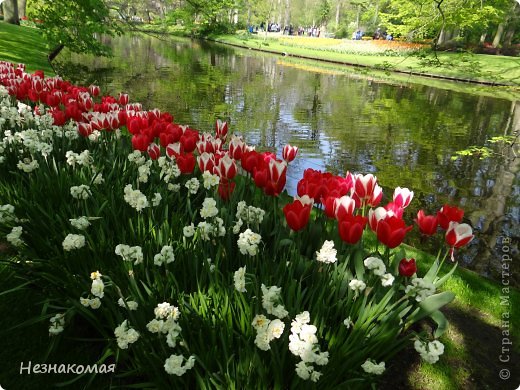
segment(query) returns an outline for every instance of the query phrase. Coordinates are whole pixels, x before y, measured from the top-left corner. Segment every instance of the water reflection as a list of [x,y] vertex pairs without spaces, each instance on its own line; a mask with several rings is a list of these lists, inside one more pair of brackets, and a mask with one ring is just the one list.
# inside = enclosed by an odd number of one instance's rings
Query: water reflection
[[[171,112],[177,122],[191,125],[203,131],[211,131],[216,117],[228,120],[233,130],[244,134],[248,142],[280,153],[284,144],[289,143],[300,146],[300,157],[290,168],[288,190],[294,193],[297,182],[306,168],[326,170],[336,173],[354,172],[375,173],[386,188],[388,197],[396,186],[409,187],[416,192],[415,210],[422,206],[430,213],[445,203],[460,204],[465,208],[467,219],[479,233],[479,238],[459,258],[464,265],[486,275],[498,277],[502,252],[501,237],[508,237],[515,243],[519,237],[520,191],[518,172],[520,159],[515,160],[511,149],[495,150],[499,155],[491,159],[468,158],[452,161],[453,152],[474,145],[483,145],[492,136],[512,134],[520,129],[520,103],[460,93],[414,84],[393,85],[366,78],[351,71],[341,72],[335,71],[317,72],[302,65],[281,62],[279,58],[197,41],[171,41],[139,36],[130,36],[111,40],[115,57],[109,60],[72,57],[74,65],[65,69],[65,77],[84,84],[97,83],[108,93],[128,92],[133,100],[142,102],[148,108],[156,107]],[[512,246],[514,253],[518,252],[517,246]]]

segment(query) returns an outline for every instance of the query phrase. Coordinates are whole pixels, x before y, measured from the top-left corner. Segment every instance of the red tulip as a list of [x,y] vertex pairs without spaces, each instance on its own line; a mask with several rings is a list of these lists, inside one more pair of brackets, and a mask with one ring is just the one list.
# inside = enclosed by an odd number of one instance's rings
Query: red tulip
[[308,204],[304,205],[299,200],[295,200],[295,201],[284,206],[283,211],[285,215],[288,226],[293,230],[296,231],[302,230],[308,223],[312,206]]
[[245,144],[241,137],[240,137],[233,135],[230,142],[229,143],[229,155],[236,160],[240,160],[243,152]]
[[100,87],[98,86],[93,85],[89,86],[89,91],[92,96],[98,96],[100,93]]
[[367,217],[358,216],[354,216],[350,214],[346,214],[343,218],[338,220],[338,224],[339,234],[342,240],[350,244],[354,244],[358,242],[361,238],[365,227],[367,222]]
[[417,224],[421,233],[427,235],[432,235],[436,233],[438,224],[438,217],[435,215],[425,215],[423,210],[418,210],[417,217],[415,221]]
[[224,178],[220,180],[218,188],[218,192],[220,197],[224,200],[229,200],[235,188],[236,184],[235,182],[228,180]]
[[389,202],[384,208],[389,212],[394,213],[392,214],[398,218],[402,218],[404,210],[404,208],[403,208],[394,202]]
[[124,93],[120,93],[119,96],[118,100],[119,104],[124,106],[128,104],[129,100],[129,95]]
[[211,173],[213,173],[215,165],[214,157],[212,154],[206,153],[202,153],[201,155],[197,157],[197,160],[199,168],[201,172],[208,171]]
[[369,198],[366,199],[366,204],[371,207],[377,207],[381,201],[382,197],[383,194],[382,189],[377,183],[374,187],[373,191]]
[[172,159],[179,155],[184,151],[182,145],[178,142],[176,143],[168,144],[166,147],[166,154]]
[[147,136],[142,134],[137,134],[139,135],[133,135],[131,140],[134,150],[138,150],[143,152],[147,151],[149,144],[150,146],[150,141],[148,137]]
[[254,178],[255,185],[260,188],[264,188],[267,184],[269,178],[269,174],[268,170],[265,166],[263,169],[255,169],[253,178]]
[[160,148],[157,144],[153,143],[151,143],[148,147],[147,151],[149,155],[152,160],[157,160],[160,156],[161,152]]
[[369,225],[371,229],[373,232],[377,232],[377,228],[380,221],[385,219],[386,218],[394,215],[392,212],[388,211],[384,208],[383,207],[379,207],[375,209],[371,209],[370,208],[368,217],[369,221]]
[[404,220],[398,218],[394,216],[390,216],[380,221],[377,226],[377,237],[379,241],[391,249],[396,247],[400,245],[403,241],[407,232],[411,230],[413,226],[406,226]]
[[196,164],[196,160],[193,154],[191,153],[183,153],[175,156],[177,164],[178,167],[182,174],[190,174],[192,173],[194,169]]
[[450,222],[461,222],[465,211],[454,206],[445,205],[437,212],[438,222],[442,229],[448,229]]
[[407,188],[396,187],[393,194],[393,202],[400,207],[405,208],[409,205],[412,200],[414,195],[414,191],[411,191]]
[[296,146],[292,146],[288,144],[286,145],[285,145],[282,152],[282,156],[284,160],[288,163],[294,160],[298,151],[298,147]]
[[334,214],[336,219],[340,220],[347,215],[353,215],[355,207],[355,201],[350,197],[345,195],[340,198],[337,198],[334,202]]
[[416,273],[417,269],[416,262],[413,258],[409,259],[403,258],[400,262],[398,267],[400,276],[410,277],[414,275]]
[[455,248],[461,247],[469,243],[474,237],[471,226],[465,223],[461,224],[451,221],[447,231],[445,237],[447,243],[450,247]]
[[216,124],[216,137],[221,139],[224,140],[225,140],[228,132],[228,126],[227,122],[217,119]]
[[92,126],[88,123],[79,122],[78,121],[77,126],[78,131],[82,136],[87,137],[93,132]]
[[[324,211],[327,217],[331,218],[335,218],[335,203],[338,198],[334,196],[328,196],[324,201],[323,203],[324,207]],[[307,196],[309,195],[304,195]]]
[[217,172],[221,178],[225,178],[229,180],[233,179],[236,176],[237,172],[237,168],[235,160],[231,158],[228,154],[225,154],[219,161],[218,163]]
[[370,199],[374,193],[376,187],[377,181],[377,177],[371,174],[363,175],[359,174],[355,176],[354,189],[354,193],[359,199],[362,203]]

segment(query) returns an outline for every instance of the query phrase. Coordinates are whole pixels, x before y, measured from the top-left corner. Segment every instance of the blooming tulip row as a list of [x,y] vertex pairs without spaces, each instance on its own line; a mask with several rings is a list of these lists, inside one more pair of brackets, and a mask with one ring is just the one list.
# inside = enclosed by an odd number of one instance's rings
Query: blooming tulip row
[[[287,204],[284,192],[289,164],[297,157],[298,147],[285,145],[280,159],[270,152],[260,152],[236,135],[228,135],[228,123],[217,120],[213,135],[174,123],[172,115],[155,110],[146,111],[126,95],[102,96],[98,86],[77,87],[57,77],[45,78],[42,72],[26,73],[23,66],[0,62],[0,130],[3,134],[0,155],[9,164],[15,155],[14,169],[4,171],[5,181],[23,187],[22,198],[39,197],[38,182],[56,183],[56,195],[63,186],[64,201],[43,198],[66,223],[51,225],[58,237],[50,239],[31,224],[43,223],[34,216],[49,217],[33,202],[0,205],[0,229],[7,229],[6,240],[29,258],[28,247],[42,245],[43,263],[31,262],[31,273],[64,275],[62,282],[55,282],[57,308],[76,302],[67,312],[51,316],[50,334],[60,334],[73,314],[91,320],[93,311],[102,311],[107,323],[96,323],[102,335],[109,328],[119,349],[132,351],[141,363],[153,356],[168,375],[165,380],[155,368],[140,367],[141,372],[154,372],[160,388],[173,383],[190,389],[196,382],[231,387],[261,378],[267,387],[289,387],[301,379],[333,388],[343,382],[336,374],[346,364],[346,374],[370,381],[385,370],[385,361],[403,345],[402,339],[416,340],[416,349],[426,360],[435,361],[443,351],[436,340],[430,348],[425,336],[406,333],[408,327],[425,316],[439,313],[438,308],[453,298],[447,292],[435,293],[445,279],[436,276],[444,261],[439,259],[424,278],[419,278],[416,261],[399,248],[412,228],[403,217],[415,194],[407,188],[396,188],[391,201],[382,207],[383,191],[375,176],[347,173],[344,177],[308,169],[297,184],[297,196]],[[462,222],[463,210],[445,204],[434,216],[419,210],[416,221],[422,235],[432,235],[442,228],[453,260],[455,250],[473,239],[472,228]],[[77,297],[78,284],[63,287],[88,271],[91,276],[84,293]],[[220,361],[230,362],[233,350],[242,357],[222,379]],[[372,234],[385,249],[383,254],[363,243]],[[23,203],[31,216],[16,217]],[[253,376],[250,366],[269,366],[269,372],[259,368]],[[220,350],[208,345],[205,335],[216,344],[225,346]],[[427,302],[428,311],[417,311],[419,302]],[[269,363],[274,356],[283,359],[274,365]],[[64,176],[72,178],[70,184],[63,185]],[[178,308],[163,300],[178,301]],[[293,356],[283,354],[282,344]],[[294,370],[297,379],[285,374]],[[165,353],[166,345],[176,353]],[[171,382],[171,374],[182,382]],[[156,317],[149,320],[152,308]],[[42,276],[42,283],[52,283]]]

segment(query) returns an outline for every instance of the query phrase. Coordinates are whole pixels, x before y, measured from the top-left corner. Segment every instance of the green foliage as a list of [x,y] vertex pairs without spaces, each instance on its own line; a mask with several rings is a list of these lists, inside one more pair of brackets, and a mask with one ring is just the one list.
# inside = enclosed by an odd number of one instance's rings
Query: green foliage
[[40,21],[37,25],[51,48],[63,45],[73,52],[80,53],[91,53],[95,55],[110,55],[110,49],[101,42],[101,35],[114,35],[120,32],[119,28],[109,15],[109,10],[103,0],[81,0],[73,2],[62,0],[54,1],[38,1],[34,3],[29,16]]

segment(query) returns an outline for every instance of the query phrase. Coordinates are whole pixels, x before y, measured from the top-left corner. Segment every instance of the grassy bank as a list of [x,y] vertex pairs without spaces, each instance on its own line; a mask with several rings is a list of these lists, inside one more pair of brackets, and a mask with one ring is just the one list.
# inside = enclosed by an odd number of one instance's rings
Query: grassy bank
[[[394,42],[378,41],[377,47],[370,41],[360,41],[356,42],[326,38],[310,38],[269,36],[265,37],[256,35],[222,35],[211,37],[216,41],[248,48],[264,50],[298,57],[328,61],[345,64],[368,67],[385,70],[399,71],[404,73],[438,77],[457,80],[516,86],[520,85],[520,58],[475,54],[442,52],[437,55],[439,63],[435,63],[435,58],[431,55],[412,56],[412,47],[409,51]],[[394,54],[389,57],[388,53]]]
[[53,75],[54,72],[48,62],[47,57],[49,50],[39,31],[35,28],[23,27],[0,22],[0,60],[9,61],[15,63],[25,63],[28,71],[42,70],[49,75]]

